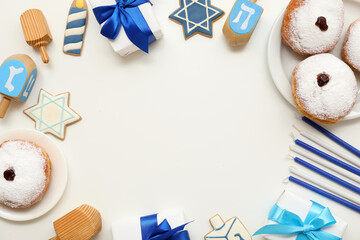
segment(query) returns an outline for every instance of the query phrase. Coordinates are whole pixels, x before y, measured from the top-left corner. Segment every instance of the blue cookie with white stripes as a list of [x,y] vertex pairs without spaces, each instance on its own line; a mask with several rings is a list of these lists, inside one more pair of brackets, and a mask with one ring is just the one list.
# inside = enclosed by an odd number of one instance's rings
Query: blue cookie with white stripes
[[86,30],[88,15],[88,10],[87,5],[85,0],[74,0],[71,6],[68,17],[64,40],[64,45],[63,49],[64,53],[69,55],[80,56],[83,47],[84,35]]
[[185,40],[198,33],[208,37],[212,37],[213,33],[213,22],[219,19],[224,15],[224,11],[211,5],[210,0],[180,0],[180,8],[178,9],[169,16],[170,19],[178,23],[183,25]]

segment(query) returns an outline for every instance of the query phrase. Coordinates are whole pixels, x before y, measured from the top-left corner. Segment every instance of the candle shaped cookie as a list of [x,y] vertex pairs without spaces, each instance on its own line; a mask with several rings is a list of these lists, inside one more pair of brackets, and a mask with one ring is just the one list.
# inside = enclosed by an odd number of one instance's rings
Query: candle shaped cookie
[[85,32],[86,30],[88,15],[88,10],[87,5],[85,0],[74,0],[71,6],[67,20],[67,24],[65,32],[64,41],[64,45],[63,49],[64,53],[69,55],[80,56],[82,50]]
[[90,239],[101,231],[102,225],[101,214],[94,208],[85,204],[73,210],[64,216],[54,222],[54,226],[57,236],[50,239],[51,240],[88,240]]
[[42,12],[38,9],[31,9],[26,11],[21,15],[20,19],[26,41],[29,45],[40,49],[42,57],[43,63],[49,63],[49,58],[46,51],[45,47],[52,41],[52,36],[45,17]]
[[20,102],[25,102],[30,94],[37,77],[37,70],[35,62],[28,56],[24,54],[19,54],[8,57],[3,63],[0,68],[0,92],[3,96],[0,103],[0,118],[4,117],[11,101],[12,100]]
[[255,4],[256,0],[237,0],[232,9],[225,23],[223,28],[223,32],[228,42],[232,46],[236,46],[244,44],[248,42],[262,14],[263,10],[259,5]]

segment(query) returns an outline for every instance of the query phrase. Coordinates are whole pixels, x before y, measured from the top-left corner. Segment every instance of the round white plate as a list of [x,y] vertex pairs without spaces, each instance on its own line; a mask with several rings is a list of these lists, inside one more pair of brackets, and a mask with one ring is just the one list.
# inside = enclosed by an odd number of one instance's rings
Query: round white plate
[[42,200],[30,208],[24,209],[13,209],[0,205],[0,217],[10,220],[17,221],[25,221],[37,218],[45,214],[54,207],[63,195],[67,182],[67,164],[63,154],[54,141],[44,134],[35,130],[25,129],[16,129],[0,133],[0,143],[1,143],[7,140],[15,140],[17,139],[30,141],[35,143],[42,147],[48,154],[52,164],[51,181],[47,191]]
[[[285,10],[283,10],[275,22],[271,31],[268,44],[268,62],[273,81],[280,92],[287,101],[295,107],[292,95],[291,84],[291,77],[294,69],[297,64],[306,58],[294,52],[288,47],[283,44],[281,40],[281,28]],[[360,7],[359,3],[350,0],[345,2],[345,23],[342,37],[335,49],[330,52],[341,59],[341,49],[345,35],[349,25],[359,17]],[[360,98],[359,97],[352,111],[343,119],[347,120],[360,117]],[[355,73],[358,80],[360,79],[360,73]]]

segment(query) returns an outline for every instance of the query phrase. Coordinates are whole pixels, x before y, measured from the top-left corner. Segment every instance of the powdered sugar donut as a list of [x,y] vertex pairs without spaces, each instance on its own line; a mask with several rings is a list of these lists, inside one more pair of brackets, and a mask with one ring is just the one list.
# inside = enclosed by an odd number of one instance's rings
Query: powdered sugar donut
[[26,208],[31,206],[40,201],[45,193],[50,183],[51,171],[51,164],[47,153],[43,151],[40,147],[33,143],[20,140],[13,140],[4,142],[0,146],[0,203],[12,208]]
[[360,41],[359,43],[360,35],[360,18],[351,24],[348,30],[342,50],[342,56],[345,62],[347,63],[353,68],[358,71],[360,71]]
[[286,10],[281,31],[282,39],[283,43],[289,46],[296,52],[303,55],[311,55],[328,52],[334,48],[340,39],[344,23],[344,5],[342,0],[291,0]]
[[358,92],[357,82],[354,74],[350,67],[345,63],[331,54],[321,54],[312,56],[299,63],[294,70],[292,80],[292,92],[296,106],[301,113],[307,117],[323,123],[336,123],[347,115],[352,109],[356,101]]

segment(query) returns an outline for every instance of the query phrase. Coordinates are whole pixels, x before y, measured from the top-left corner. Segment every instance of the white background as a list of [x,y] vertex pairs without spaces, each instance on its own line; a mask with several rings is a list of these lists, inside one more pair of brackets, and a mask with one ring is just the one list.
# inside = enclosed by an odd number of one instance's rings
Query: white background
[[[286,158],[291,140],[290,136],[291,126],[300,116],[282,97],[274,86],[267,67],[266,53],[268,37],[273,23],[280,12],[287,4],[289,0],[257,1],[265,10],[251,40],[246,47],[233,49],[228,46],[222,33],[222,27],[234,0],[212,0],[213,5],[225,10],[226,15],[214,24],[214,39],[197,35],[185,42],[181,26],[169,20],[167,16],[180,6],[177,0],[154,0],[154,9],[164,33],[164,38],[151,45],[149,55],[139,52],[123,59],[113,52],[109,44],[99,33],[100,29],[91,11],[85,39],[85,44],[81,58],[62,54],[63,38],[67,15],[71,1],[19,0],[2,2],[0,9],[1,60],[15,53],[26,53],[36,61],[40,75],[26,104],[12,104],[5,119],[1,120],[0,131],[15,128],[34,128],[34,122],[22,113],[24,109],[36,104],[40,87],[54,94],[71,91],[70,104],[84,119],[68,128],[65,142],[54,138],[67,157],[69,170],[68,186],[63,197],[52,211],[36,220],[25,222],[13,222],[0,219],[0,239],[8,240],[31,239],[50,239],[54,234],[52,222],[83,203],[91,204],[101,212],[103,219],[103,230],[95,239],[111,240],[111,222],[123,217],[143,215],[175,208],[183,209],[187,220],[197,220],[188,227],[192,240],[198,240],[211,230],[208,219],[218,212],[225,219],[238,215],[252,234],[262,226],[270,209],[285,188],[326,205],[350,224],[343,240],[359,239],[360,234],[359,223],[360,215],[346,208],[292,184],[284,185],[282,180],[289,175],[288,167],[292,162]],[[50,59],[49,65],[42,64],[39,52],[25,43],[19,20],[20,14],[30,8],[41,8],[47,18],[54,40],[47,48]],[[359,120],[351,120],[327,128],[355,145],[360,146],[359,132],[360,128]]]

